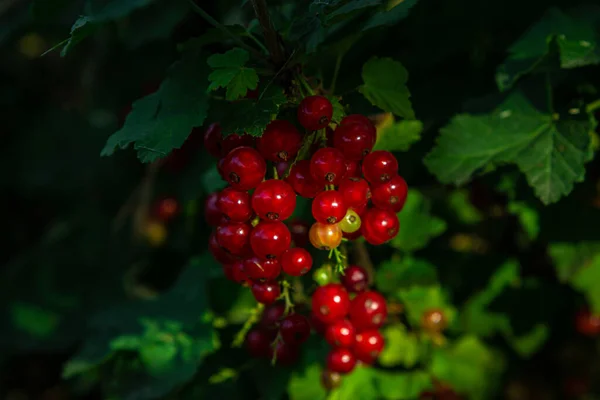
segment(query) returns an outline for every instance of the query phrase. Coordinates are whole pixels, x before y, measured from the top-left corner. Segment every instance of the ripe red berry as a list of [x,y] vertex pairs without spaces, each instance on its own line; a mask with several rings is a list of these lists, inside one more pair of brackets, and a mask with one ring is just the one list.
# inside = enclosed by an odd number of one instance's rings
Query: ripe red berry
[[367,242],[373,245],[380,245],[395,237],[399,231],[400,225],[397,215],[391,211],[374,208],[366,211],[361,218],[362,220],[361,231]]
[[357,334],[355,338],[355,342],[352,348],[352,350],[357,359],[367,364],[372,364],[377,358],[385,346],[385,342],[384,338],[378,330],[369,330]]
[[309,272],[312,266],[313,261],[311,256],[309,252],[305,249],[296,247],[286,250],[283,254],[281,258],[281,265],[284,272],[289,275],[294,276],[300,276],[304,275]]
[[273,357],[273,353],[276,353],[276,363],[280,365],[291,365],[295,363],[298,359],[300,354],[298,346],[288,344],[282,341],[278,341],[274,349],[272,346],[270,349],[269,358],[272,359]]
[[246,222],[251,218],[253,211],[251,206],[250,197],[247,192],[236,190],[229,187],[222,190],[219,194],[217,204],[219,210],[229,218],[232,222]]
[[298,107],[297,114],[298,120],[303,127],[312,131],[322,129],[328,126],[333,115],[333,107],[330,101],[325,96],[308,96],[302,100]]
[[281,270],[281,266],[278,260],[275,259],[271,260],[263,260],[258,257],[254,256],[244,260],[244,269],[249,278],[256,280],[260,279],[273,280],[277,278],[280,274]]
[[386,182],[398,175],[398,163],[393,154],[387,151],[379,150],[368,154],[364,159],[362,163],[362,169],[364,178],[372,184],[377,184]]
[[387,307],[385,298],[377,292],[373,291],[367,291],[358,294],[351,302],[349,311],[351,320],[357,331],[376,329],[382,326],[387,316]]
[[294,212],[296,205],[296,194],[289,184],[281,180],[271,179],[260,183],[252,195],[252,207],[260,218],[267,220],[274,221],[284,220],[290,217]]
[[375,135],[376,131],[376,127],[373,124],[369,118],[361,114],[351,114],[349,115],[348,115],[342,119],[340,125],[355,124],[362,124],[368,126]]
[[222,156],[222,137],[221,128],[218,123],[213,123],[209,125],[204,133],[203,140],[203,144],[208,153],[214,157],[219,158]]
[[350,124],[341,125],[334,131],[334,147],[340,150],[348,160],[360,161],[368,154],[370,153],[375,143],[375,137],[369,127],[364,124],[358,123],[348,123]]
[[292,236],[292,240],[296,247],[306,247],[309,242],[309,238],[308,234],[309,232],[310,226],[307,222],[300,220],[296,219],[289,223],[288,226]]
[[348,178],[360,178],[362,175],[362,169],[360,163],[357,161],[347,160],[346,163],[346,172],[345,177]]
[[293,124],[288,121],[282,120],[274,120],[268,124],[262,136],[257,141],[257,148],[261,155],[266,159],[275,162],[293,160],[296,156],[301,146],[302,140],[302,136]]
[[273,338],[271,333],[260,329],[252,329],[246,336],[245,342],[247,350],[251,356],[258,358],[264,358],[268,357],[270,350],[270,346]]
[[345,159],[342,153],[338,149],[327,147],[317,150],[312,157],[310,163],[310,172],[313,178],[318,184],[325,185],[338,185],[345,175],[346,171]]
[[325,333],[325,339],[331,346],[336,347],[345,347],[347,348],[352,346],[355,340],[355,330],[353,324],[349,320],[345,319],[341,319],[334,322],[327,327]]
[[299,196],[307,198],[312,198],[324,190],[325,185],[316,181],[312,176],[310,170],[310,160],[299,160],[292,168],[289,175],[286,179]]
[[408,192],[408,186],[404,179],[400,176],[396,176],[387,182],[377,185],[375,185],[372,191],[372,201],[373,205],[379,208],[397,213],[401,211],[405,203]]
[[204,209],[204,214],[206,222],[211,226],[218,226],[222,222],[223,216],[217,205],[218,199],[219,197],[219,193],[215,192],[210,194],[207,198],[205,202]]
[[245,270],[243,260],[236,260],[231,266],[231,272],[233,281],[241,285],[251,284],[251,282]]
[[280,287],[278,282],[270,281],[261,282],[257,281],[252,284],[251,291],[257,302],[264,304],[270,304],[276,301],[281,294]]
[[238,147],[230,152],[226,157],[222,167],[223,175],[232,188],[239,190],[249,190],[255,188],[264,179],[266,172],[266,162],[255,149],[248,147]]
[[326,364],[327,369],[336,372],[344,374],[350,372],[354,369],[357,360],[355,356],[349,349],[345,348],[336,348],[331,350],[327,356]]
[[309,317],[310,324],[313,330],[320,335],[324,335],[327,327],[328,325],[322,321],[313,313],[311,313]]
[[291,242],[291,235],[286,225],[279,221],[269,222],[271,221],[261,221],[252,231],[250,237],[250,244],[252,249],[257,256],[264,259],[271,259],[280,257],[289,247]]
[[216,261],[223,264],[229,264],[233,263],[236,259],[236,257],[226,252],[219,244],[217,240],[216,233],[212,232],[209,238],[209,244],[208,248],[211,253]]
[[342,195],[346,204],[352,208],[360,208],[367,204],[368,201],[371,197],[371,192],[369,184],[365,179],[352,177],[345,177],[340,183],[338,190]]
[[578,332],[582,334],[587,336],[594,337],[600,335],[600,316],[591,314],[589,310],[584,310],[579,311],[576,315],[576,328]]
[[222,264],[222,269],[224,274],[226,278],[227,279],[231,281],[235,281],[233,274],[233,264]]
[[346,316],[350,307],[350,302],[348,294],[342,285],[331,283],[317,288],[312,297],[312,311],[314,315],[324,323],[329,324]]
[[369,284],[368,280],[369,280],[367,272],[364,268],[356,265],[351,265],[344,270],[344,274],[341,278],[341,282],[348,292],[355,293],[362,292],[368,288]]
[[174,198],[170,197],[166,197],[156,202],[154,210],[154,214],[160,221],[167,222],[171,220],[178,214],[179,210],[179,205],[178,201]]
[[216,236],[218,244],[228,252],[235,255],[242,255],[247,251],[250,232],[250,226],[244,223],[230,222],[218,226],[216,230]]
[[222,139],[222,157],[225,157],[232,150],[239,147],[254,147],[254,137],[247,134],[237,135],[239,134],[231,134],[226,137]]
[[306,317],[300,314],[290,314],[281,321],[280,328],[281,336],[285,343],[293,345],[297,345],[306,341],[310,334],[310,323]]
[[325,191],[316,196],[312,203],[312,213],[314,218],[319,222],[325,224],[333,224],[337,223],[343,219],[348,209],[343,196],[340,192],[333,190]]
[[265,307],[259,323],[260,327],[264,329],[270,330],[274,330],[279,329],[280,322],[284,315],[285,311],[285,306],[284,302],[280,301]]

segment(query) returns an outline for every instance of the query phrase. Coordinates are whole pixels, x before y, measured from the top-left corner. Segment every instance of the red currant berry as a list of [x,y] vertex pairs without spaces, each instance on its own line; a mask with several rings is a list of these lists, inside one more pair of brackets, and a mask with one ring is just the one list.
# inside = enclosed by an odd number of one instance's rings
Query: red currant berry
[[358,123],[340,125],[334,132],[334,147],[340,150],[348,160],[360,161],[368,154],[370,153],[375,143],[375,137],[370,129],[366,125]]
[[219,158],[222,156],[222,137],[221,128],[218,123],[213,123],[208,126],[205,132],[203,138],[203,144],[208,153],[214,157]]
[[236,260],[235,256],[228,253],[220,246],[217,240],[216,233],[212,232],[209,238],[209,250],[213,256],[216,261],[223,264],[231,264]]
[[310,172],[310,160],[299,160],[292,168],[289,175],[286,180],[296,192],[299,195],[306,198],[312,198],[324,190],[324,184],[321,184],[314,180]]
[[288,226],[291,233],[292,240],[296,247],[306,247],[309,242],[308,232],[309,233],[310,226],[307,222],[299,220],[295,220],[290,222]]
[[249,278],[256,280],[262,279],[269,280],[274,280],[279,276],[281,271],[281,267],[279,261],[275,259],[271,260],[263,260],[255,256],[244,260],[244,269]]
[[306,341],[310,334],[310,324],[308,320],[305,316],[298,314],[290,314],[281,321],[280,328],[281,336],[285,343],[293,345],[297,345]]
[[236,255],[243,255],[247,250],[250,231],[250,225],[243,223],[230,222],[230,223],[223,224],[217,227],[216,234],[217,241],[221,247],[230,253]]
[[285,311],[285,306],[284,302],[279,301],[272,304],[266,307],[261,317],[259,324],[261,328],[269,330],[274,330],[279,329],[280,322],[284,315]]
[[217,205],[221,213],[225,214],[232,222],[245,222],[249,220],[253,213],[250,200],[250,197],[247,192],[236,190],[228,187],[220,192],[218,198]]
[[346,163],[346,172],[345,177],[348,178],[360,178],[362,175],[362,171],[360,163],[357,161],[347,160]]
[[206,222],[211,226],[218,226],[222,222],[223,216],[217,205],[218,199],[220,194],[216,192],[210,194],[207,198],[205,202],[204,209],[204,214]]
[[361,178],[345,177],[340,183],[338,190],[342,195],[346,204],[350,207],[355,208],[360,208],[367,204],[368,201],[371,197],[371,192],[370,187],[367,181]]
[[303,99],[299,105],[297,113],[298,120],[303,127],[311,131],[322,129],[328,126],[333,115],[333,107],[330,101],[325,96],[308,96]]
[[384,183],[374,186],[372,193],[372,201],[373,205],[381,209],[393,211],[395,214],[401,211],[405,203],[408,192],[408,186],[404,179],[400,176],[397,176]]
[[227,279],[231,281],[235,281],[233,275],[233,264],[222,264],[222,269],[224,274],[226,278]]
[[369,284],[369,279],[367,271],[362,267],[355,265],[351,265],[344,270],[344,274],[341,278],[341,283],[345,286],[346,290],[352,293],[358,293],[364,291],[368,288]]
[[257,358],[265,358],[269,356],[270,350],[270,346],[273,339],[273,335],[269,332],[263,330],[257,329],[252,329],[246,336],[245,343],[246,341],[246,347],[250,355]]
[[297,154],[301,146],[302,140],[302,136],[295,126],[288,121],[282,120],[274,120],[268,124],[263,134],[257,141],[257,148],[261,155],[266,159],[275,162],[293,160]]
[[324,323],[329,324],[346,316],[350,307],[350,302],[348,294],[342,285],[333,283],[318,287],[312,296],[312,311],[314,315]]
[[280,295],[280,287],[278,282],[269,281],[263,282],[257,281],[252,284],[251,291],[257,302],[264,304],[271,304],[275,302]]
[[252,207],[260,218],[267,220],[274,221],[284,220],[290,217],[294,212],[296,205],[296,194],[290,185],[284,181],[273,179],[265,181],[258,185],[252,196]]
[[313,313],[311,313],[309,318],[310,324],[312,328],[316,333],[320,335],[324,335],[326,331],[326,329],[328,325],[326,324],[322,321]]
[[338,150],[334,148],[326,147],[315,152],[310,161],[310,172],[313,178],[318,184],[325,185],[338,185],[345,175],[346,171],[345,159],[342,153]]
[[[326,127],[326,146],[329,147],[334,147],[333,143],[334,137],[334,131],[330,126]],[[317,140],[316,143],[316,147],[310,152],[313,153],[319,148],[319,144]]]
[[222,168],[225,178],[232,188],[239,190],[249,190],[255,188],[264,179],[266,172],[266,162],[257,151],[249,147],[238,147],[230,152],[226,157]]
[[278,162],[275,167],[276,167],[277,173],[279,179],[283,179],[287,178],[291,163],[286,161],[281,161],[283,162]]
[[576,315],[576,328],[578,332],[582,334],[587,336],[594,337],[600,335],[600,316],[591,314],[589,310],[584,309],[579,311]]
[[362,230],[359,228],[357,231],[349,233],[350,232],[343,232],[343,238],[353,241],[359,239],[361,236],[362,238]]
[[232,150],[239,147],[254,147],[254,137],[247,134],[237,135],[239,134],[231,134],[226,137],[222,139],[222,156],[225,157]]
[[298,346],[288,344],[280,340],[276,345],[274,350],[271,346],[269,357],[271,360],[273,357],[273,353],[276,353],[276,363],[282,365],[291,365],[295,363],[298,359],[300,354]]
[[343,118],[340,125],[359,124],[364,125],[368,129],[376,141],[377,138],[377,130],[375,126],[368,117],[360,114],[352,114]]
[[340,224],[324,224],[317,222],[312,225],[312,226],[309,232],[309,239],[311,243],[315,248],[323,250],[330,250],[338,247],[342,243],[343,234],[339,225]]
[[387,182],[394,177],[398,175],[398,164],[397,160],[391,152],[379,150],[368,154],[363,160],[362,167],[363,174],[366,180],[373,184],[378,184]]
[[387,316],[387,307],[385,298],[377,292],[373,291],[367,291],[358,294],[351,302],[349,311],[350,315],[350,319],[358,331],[376,329],[382,326]]
[[180,209],[178,201],[175,198],[169,197],[159,200],[155,205],[154,214],[160,221],[167,222],[173,219],[178,213]]
[[397,215],[391,211],[375,208],[367,210],[361,218],[362,220],[361,231],[367,242],[373,245],[380,245],[395,237],[399,231],[400,225]]
[[344,348],[336,348],[331,350],[327,356],[326,363],[327,369],[336,372],[343,374],[351,372],[354,368],[356,364],[356,358],[354,354],[348,349]]
[[312,258],[309,252],[302,248],[295,247],[297,248],[292,248],[285,251],[282,256],[281,261],[282,268],[285,273],[292,276],[300,276],[304,275],[309,272],[312,266]]
[[291,235],[286,225],[279,221],[272,222],[266,221],[261,221],[252,231],[250,237],[250,244],[252,249],[257,256],[264,259],[271,259],[280,257],[284,251],[288,249],[291,243]]
[[385,346],[385,342],[384,338],[378,330],[370,330],[368,331],[361,332],[356,335],[354,344],[352,350],[357,359],[367,364],[373,364]]
[[343,196],[340,192],[333,190],[325,191],[316,196],[312,203],[312,213],[314,218],[319,222],[325,224],[333,224],[337,223],[343,219],[348,209]]
[[241,285],[247,285],[251,284],[251,282],[245,270],[243,261],[239,260],[237,260],[232,264],[232,276],[234,281]]
[[334,322],[327,327],[325,334],[325,339],[331,346],[336,347],[345,347],[347,348],[352,346],[355,340],[355,330],[353,325],[350,321],[346,319],[342,319]]

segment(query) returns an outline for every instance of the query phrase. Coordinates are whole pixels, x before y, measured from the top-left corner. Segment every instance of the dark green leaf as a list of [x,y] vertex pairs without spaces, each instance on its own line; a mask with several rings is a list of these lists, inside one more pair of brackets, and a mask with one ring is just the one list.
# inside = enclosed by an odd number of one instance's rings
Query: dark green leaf
[[526,176],[529,183],[535,190],[537,196],[546,204],[555,202],[572,191],[574,183],[582,181],[585,173],[584,163],[591,159],[589,130],[590,126],[589,121],[561,120],[554,122],[552,116],[539,113],[520,92],[513,94],[491,114],[481,115],[462,114],[453,118],[450,124],[443,128],[436,147],[428,155],[425,160],[427,167],[444,183],[462,184],[484,168],[501,163],[515,163]]
[[435,267],[427,261],[414,258],[410,256],[403,256],[397,262],[394,258],[381,264],[377,270],[375,280],[378,290],[385,293],[393,293],[400,288],[405,288],[413,286],[426,286],[437,283],[437,273]]
[[61,56],[64,57],[71,51],[73,47],[93,33],[100,27],[100,23],[91,17],[85,16],[81,16],[76,20],[71,29],[70,37],[66,40],[56,45],[44,53],[45,54],[58,48],[64,45],[61,51]]
[[382,4],[382,0],[351,0],[340,7],[336,9],[327,15],[329,19],[332,19],[339,16],[360,10],[365,8],[377,6]]
[[337,97],[331,95],[327,95],[327,97],[332,104],[333,106],[333,114],[331,120],[333,122],[337,124],[339,124],[342,119],[346,114],[343,105],[342,105]]
[[18,302],[11,305],[11,309],[12,321],[16,328],[32,336],[42,339],[51,335],[55,332],[58,327],[60,320],[60,316],[56,313],[31,304]]
[[446,222],[430,214],[431,205],[429,200],[416,190],[409,190],[407,199],[403,209],[398,215],[400,222],[400,230],[398,234],[390,243],[392,247],[409,252],[421,249],[426,246],[431,239],[443,233],[446,229]]
[[410,93],[406,85],[408,77],[408,73],[401,63],[390,58],[380,58],[374,57],[364,64],[362,72],[363,84],[359,90],[371,103],[385,111],[391,112],[399,116],[409,119],[414,119],[415,117],[412,105],[409,99]]
[[127,118],[124,126],[110,137],[100,155],[107,156],[113,154],[116,148],[126,148],[133,142],[139,158],[142,162],[152,162],[169,154],[173,149],[181,147],[193,128],[202,125],[206,117],[208,106],[207,85],[208,67],[204,58],[197,54],[192,55],[186,54],[183,59],[172,66],[166,79],[161,85],[158,91],[134,102],[133,109]]
[[214,90],[220,88],[226,88],[226,99],[230,101],[236,100],[244,96],[248,90],[255,90],[258,84],[258,76],[255,70],[245,66],[249,59],[249,55],[247,51],[239,48],[235,48],[223,54],[215,54],[209,57],[207,61],[213,71],[209,76],[210,84],[209,89]]
[[401,1],[391,9],[386,11],[382,11],[377,13],[370,18],[364,26],[362,30],[366,30],[378,27],[393,25],[395,25],[400,21],[408,16],[410,10],[419,0],[405,0]]

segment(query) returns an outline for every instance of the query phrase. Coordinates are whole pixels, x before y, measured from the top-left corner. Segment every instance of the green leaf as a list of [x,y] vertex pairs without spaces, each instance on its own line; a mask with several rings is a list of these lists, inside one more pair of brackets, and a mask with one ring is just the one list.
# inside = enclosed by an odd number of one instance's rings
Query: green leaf
[[382,332],[385,338],[386,345],[378,359],[379,363],[385,367],[402,366],[406,368],[412,368],[419,362],[421,355],[420,342],[416,334],[407,332],[406,327],[401,324],[396,324],[385,327]]
[[446,230],[447,226],[444,221],[430,214],[431,205],[430,201],[419,192],[413,189],[409,191],[407,199],[403,209],[399,214],[400,224],[400,230],[398,234],[390,243],[391,246],[401,250],[409,252],[418,250],[426,246],[429,240],[440,235]]
[[549,252],[554,261],[558,276],[561,281],[570,284],[576,290],[584,295],[593,313],[600,313],[600,292],[598,288],[600,284],[600,242],[582,242],[577,244],[565,243],[554,243],[550,245]]
[[469,190],[460,189],[458,190],[454,190],[448,197],[448,204],[453,213],[460,222],[470,225],[481,222],[484,218],[481,212],[471,202],[469,198]]
[[386,11],[382,11],[375,14],[369,19],[363,27],[363,31],[366,30],[385,26],[396,25],[400,21],[408,16],[410,10],[419,0],[405,0],[400,2],[391,9]]
[[420,140],[423,129],[423,122],[416,120],[405,120],[391,123],[378,128],[377,140],[373,150],[402,151],[407,151],[411,146],[411,145]]
[[332,103],[333,109],[333,114],[331,120],[333,122],[337,124],[339,124],[343,118],[346,114],[343,105],[342,105],[337,97],[332,95],[327,95],[328,100]]
[[345,376],[340,387],[332,391],[328,399],[329,400],[359,399],[364,400],[374,400],[379,399],[379,395],[375,381],[375,370],[368,367],[357,366],[351,373]]
[[415,119],[414,112],[411,103],[409,99],[410,93],[406,85],[408,77],[408,73],[401,63],[390,58],[380,58],[374,57],[364,64],[362,71],[363,85],[360,86],[359,90],[371,104],[375,105],[383,110],[408,119]]
[[339,16],[360,10],[365,8],[377,6],[382,4],[382,0],[351,0],[340,7],[336,9],[327,15],[328,19],[332,19]]
[[517,337],[510,332],[505,332],[506,339],[520,356],[526,358],[538,352],[540,349],[546,342],[550,335],[550,329],[544,324],[536,324],[530,331]]
[[468,394],[470,399],[490,399],[498,386],[505,364],[501,354],[487,346],[474,336],[464,336],[450,347],[443,349],[436,350],[433,355],[429,370],[434,377],[449,384],[456,392]]
[[74,23],[71,29],[70,37],[54,46],[42,54],[42,56],[62,46],[61,57],[65,57],[72,49],[76,45],[95,32],[100,27],[100,23],[88,16],[80,16]]
[[21,331],[38,338],[46,338],[53,334],[57,329],[60,322],[60,315],[52,311],[41,308],[35,305],[19,302],[17,302],[11,305],[11,315],[13,325]]
[[253,136],[261,137],[267,124],[275,118],[279,111],[279,107],[287,101],[282,89],[274,85],[270,85],[257,101],[250,99],[244,99],[233,103],[221,104],[221,112],[225,117],[221,121],[222,132],[224,136],[235,133],[242,134],[245,132]]
[[539,214],[537,210],[524,202],[512,201],[508,203],[507,209],[509,213],[518,217],[519,221],[525,232],[530,240],[534,240],[538,237],[540,228]]
[[137,151],[138,157],[142,162],[151,162],[168,155],[173,149],[181,147],[193,128],[202,125],[206,117],[208,106],[207,85],[208,67],[204,59],[200,55],[187,53],[182,60],[174,64],[170,69],[167,77],[157,92],[140,99],[133,103],[133,109],[128,116],[124,125],[121,129],[109,137],[101,155],[105,156],[112,155],[117,148],[127,148],[132,142]]
[[436,147],[426,156],[425,163],[428,168],[443,183],[461,184],[466,182],[475,174],[485,168],[503,163],[515,163],[526,176],[529,183],[535,190],[537,196],[546,204],[556,202],[571,191],[575,182],[582,182],[585,172],[584,163],[591,159],[589,130],[590,121],[566,120],[553,121],[552,116],[540,113],[530,103],[523,94],[515,92],[492,113],[483,115],[462,114],[453,118],[449,125],[442,129]]
[[573,68],[600,63],[600,42],[593,21],[585,17],[570,16],[553,7],[548,10],[545,15],[509,48],[509,56],[504,64],[500,66],[496,75],[497,85],[501,91],[509,89],[522,75],[532,72],[545,58],[549,54],[552,42],[556,41],[559,53],[561,68]]
[[412,286],[407,288],[399,289],[397,293],[406,308],[407,315],[410,323],[416,326],[420,326],[423,314],[429,310],[436,309],[440,309],[448,321],[448,325],[452,324],[456,316],[456,310],[450,302],[446,294],[439,285],[434,285],[425,287],[421,286]]
[[409,256],[404,256],[398,261],[392,259],[381,264],[376,271],[375,281],[378,289],[384,293],[393,293],[400,288],[405,288],[413,286],[428,286],[437,283],[437,272],[435,267],[427,261]]
[[245,66],[249,59],[249,53],[245,50],[239,48],[235,48],[223,54],[214,54],[207,59],[208,64],[214,70],[209,76],[210,85],[209,89],[214,90],[221,88],[226,88],[226,99],[230,101],[236,100],[246,95],[247,91],[256,89],[258,82],[258,76],[255,70]]
[[291,376],[288,386],[288,392],[290,400],[326,400],[327,394],[321,383],[321,374],[323,370],[320,364],[314,363],[301,371],[294,371]]

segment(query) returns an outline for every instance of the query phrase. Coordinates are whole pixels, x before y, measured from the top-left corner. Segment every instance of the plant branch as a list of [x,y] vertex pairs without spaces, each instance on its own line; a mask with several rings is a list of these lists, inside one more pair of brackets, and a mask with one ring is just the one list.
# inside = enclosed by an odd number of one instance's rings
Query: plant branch
[[255,13],[262,28],[265,39],[266,46],[268,49],[272,60],[275,65],[279,66],[283,64],[285,60],[284,54],[280,45],[279,36],[272,25],[267,6],[265,0],[252,0],[252,3]]
[[600,99],[598,99],[586,105],[585,109],[587,113],[591,113],[599,109],[600,109]]

